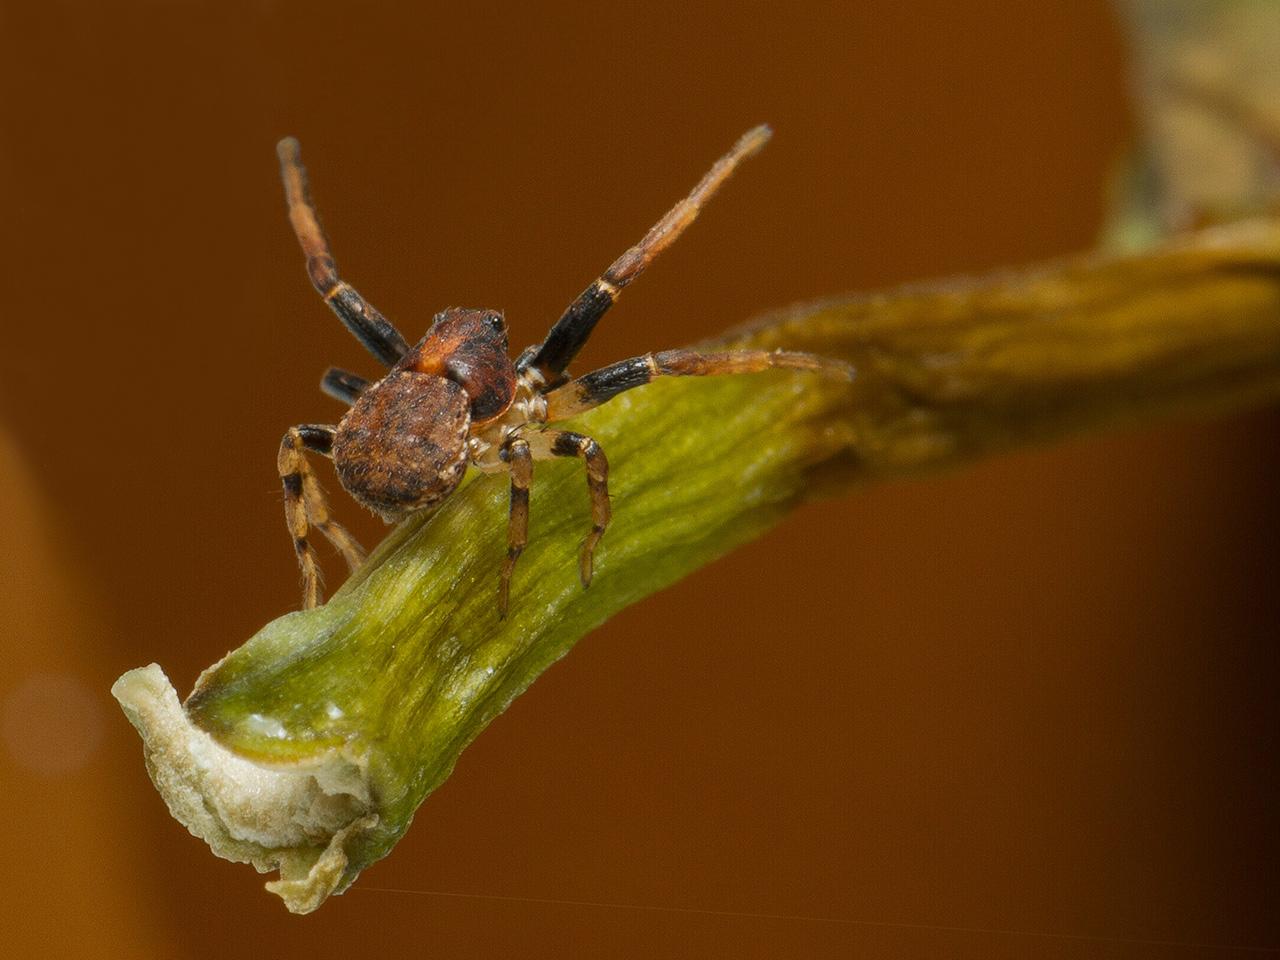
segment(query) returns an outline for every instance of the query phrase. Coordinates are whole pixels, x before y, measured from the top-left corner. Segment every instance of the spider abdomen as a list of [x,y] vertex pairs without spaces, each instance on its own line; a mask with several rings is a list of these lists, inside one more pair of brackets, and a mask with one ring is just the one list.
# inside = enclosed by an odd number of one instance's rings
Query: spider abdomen
[[461,386],[443,377],[397,370],[365,390],[337,427],[332,450],[335,467],[343,487],[365,506],[391,523],[412,512],[438,504],[457,487],[467,468],[467,437],[470,424],[470,400]]

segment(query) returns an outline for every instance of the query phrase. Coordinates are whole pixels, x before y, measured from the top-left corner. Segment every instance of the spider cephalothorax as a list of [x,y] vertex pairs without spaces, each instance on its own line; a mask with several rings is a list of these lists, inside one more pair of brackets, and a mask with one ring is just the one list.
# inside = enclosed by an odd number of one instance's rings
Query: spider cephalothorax
[[355,570],[364,553],[343,527],[330,518],[324,497],[305,458],[306,450],[332,457],[341,484],[357,501],[390,522],[439,504],[459,485],[468,467],[511,473],[511,498],[507,558],[500,577],[499,612],[506,615],[512,570],[527,541],[529,488],[535,459],[578,456],[585,464],[592,509],[592,529],[581,549],[579,571],[584,587],[591,581],[593,553],[609,521],[608,463],[598,443],[580,434],[546,428],[549,423],[572,417],[657,377],[747,373],[779,367],[851,375],[848,365],[809,354],[752,350],[716,353],[676,350],[630,358],[570,381],[566,370],[596,324],[626,286],[693,221],[702,206],[742,159],[756,152],[770,137],[766,126],[746,133],[690,193],[570,305],[542,342],[511,361],[503,315],[493,310],[453,308],[439,313],[424,338],[412,347],[353,287],[341,280],[312,206],[296,140],[285,138],[278,147],[291,222],[306,256],[311,281],[347,327],[390,370],[374,383],[337,368],[326,372],[321,389],[351,406],[339,424],[290,427],[281,444],[278,466],[284,488],[286,516],[303,575],[304,607],[320,602],[319,568],[307,535],[312,525],[322,530]]

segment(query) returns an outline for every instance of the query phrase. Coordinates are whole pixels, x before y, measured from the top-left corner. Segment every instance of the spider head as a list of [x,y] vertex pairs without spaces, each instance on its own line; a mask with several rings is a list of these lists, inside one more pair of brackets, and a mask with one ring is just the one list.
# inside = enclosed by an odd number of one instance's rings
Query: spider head
[[512,404],[516,389],[515,369],[508,355],[508,341],[505,321],[500,311],[485,309],[451,308],[437,314],[428,333],[401,361],[397,368],[446,378],[460,385],[470,399],[472,423],[482,423],[501,415]]
[[427,340],[443,343],[499,346],[505,355],[508,348],[507,328],[503,314],[498,310],[454,307],[440,312],[433,319],[432,325],[427,334]]

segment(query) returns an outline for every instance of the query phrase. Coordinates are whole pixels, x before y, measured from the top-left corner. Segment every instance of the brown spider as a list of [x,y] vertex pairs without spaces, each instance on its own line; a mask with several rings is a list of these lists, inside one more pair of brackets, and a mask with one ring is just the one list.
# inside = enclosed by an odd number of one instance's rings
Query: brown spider
[[689,194],[570,305],[540,345],[529,347],[512,363],[503,314],[492,310],[451,308],[437,314],[425,337],[412,347],[376,309],[339,276],[311,202],[297,140],[286,137],[277,147],[292,226],[304,251],[311,282],[354,336],[391,370],[373,384],[345,370],[331,369],[322,377],[322,390],[351,406],[337,425],[299,425],[285,433],[278,455],[287,522],[302,571],[304,608],[315,607],[321,600],[319,567],[307,533],[313,524],[336,546],[354,572],[363,559],[363,550],[346,529],[331,518],[323,494],[304,454],[308,450],[331,457],[342,486],[360,503],[391,523],[440,503],[459,485],[469,464],[487,472],[510,471],[511,483],[507,557],[500,576],[499,616],[506,617],[512,571],[527,541],[529,488],[535,459],[578,456],[585,462],[593,526],[581,549],[579,571],[584,588],[591,582],[593,553],[611,517],[606,456],[595,440],[577,433],[547,429],[547,424],[573,417],[658,377],[748,373],[777,367],[851,375],[847,365],[810,354],[753,350],[716,353],[672,350],[621,361],[570,381],[566,369],[617,296],[697,217],[701,207],[744,159],[761,149],[771,133],[762,125],[746,133]]

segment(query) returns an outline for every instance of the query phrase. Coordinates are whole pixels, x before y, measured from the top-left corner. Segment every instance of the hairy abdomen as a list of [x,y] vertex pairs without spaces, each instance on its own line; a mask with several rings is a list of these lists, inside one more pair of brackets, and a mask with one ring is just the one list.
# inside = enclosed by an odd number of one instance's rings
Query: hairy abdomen
[[450,494],[462,480],[467,464],[467,435],[470,422],[469,400],[460,386],[441,377],[401,371],[392,373],[366,390],[339,424],[333,446],[333,461],[342,485],[358,501],[391,523],[414,511],[433,506]]

